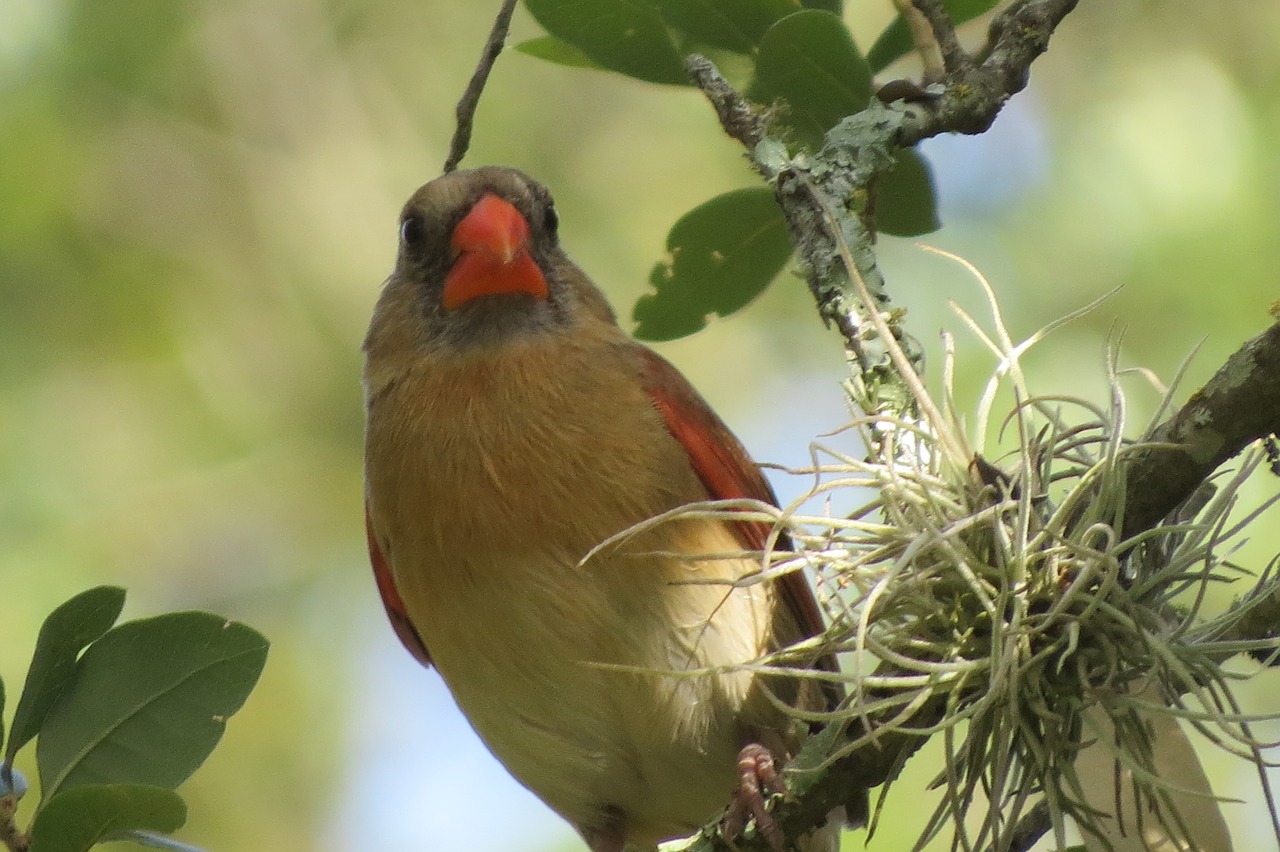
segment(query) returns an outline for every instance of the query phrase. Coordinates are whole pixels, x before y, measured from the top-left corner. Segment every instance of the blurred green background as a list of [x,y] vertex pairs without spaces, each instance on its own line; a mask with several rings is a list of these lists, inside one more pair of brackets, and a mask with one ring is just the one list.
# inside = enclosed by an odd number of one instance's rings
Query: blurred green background
[[[208,608],[252,623],[274,642],[264,679],[211,760],[183,789],[193,814],[181,837],[214,850],[575,850],[567,828],[513,785],[479,750],[431,673],[420,671],[384,625],[365,561],[361,511],[360,340],[380,282],[392,266],[399,204],[440,169],[452,128],[453,105],[470,75],[495,4],[345,0],[0,0],[0,626],[0,674],[16,695],[41,618],[55,605],[90,584],[128,586],[127,617],[180,608]],[[1268,321],[1266,307],[1280,296],[1280,5],[1180,3],[1080,4],[1034,69],[1032,82],[986,137],[928,142],[947,226],[928,241],[968,257],[992,279],[1017,337],[1121,284],[1119,294],[1028,357],[1038,389],[1102,397],[1104,341],[1123,327],[1123,365],[1147,365],[1166,379],[1199,341],[1188,390]],[[504,163],[527,169],[557,192],[565,244],[627,316],[675,218],[712,194],[750,182],[748,169],[696,93],[556,67],[511,52],[498,64],[482,107],[469,164]],[[787,275],[745,313],[661,349],[699,385],[761,460],[804,464],[811,439],[842,424],[840,346],[815,318],[804,284]],[[939,328],[959,329],[946,301],[982,310],[977,288],[960,268],[905,241],[885,240],[882,263],[913,330],[937,354]],[[1246,800],[1228,811],[1241,848],[1270,847],[1260,791],[1248,767],[1211,753],[1220,793]],[[904,849],[922,820],[916,786],[932,774],[922,757],[888,808],[875,849]],[[891,17],[889,0],[849,0],[848,21],[866,46]],[[1278,549],[1273,515],[1238,556],[1258,568]],[[968,388],[985,379],[990,361],[960,333]],[[1134,382],[1132,422],[1142,424],[1157,397]],[[1253,709],[1274,708],[1275,677],[1251,685]],[[1251,500],[1274,494],[1278,480],[1258,476]],[[804,481],[775,479],[784,497],[800,494]],[[521,11],[512,38],[538,34]]]

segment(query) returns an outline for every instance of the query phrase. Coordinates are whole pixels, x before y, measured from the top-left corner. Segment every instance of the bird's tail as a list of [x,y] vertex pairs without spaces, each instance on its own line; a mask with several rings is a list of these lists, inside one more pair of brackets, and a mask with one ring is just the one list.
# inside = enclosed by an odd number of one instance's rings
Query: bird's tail
[[[1150,813],[1139,813],[1135,800],[1132,772],[1117,763],[1110,746],[1101,740],[1084,749],[1076,759],[1076,768],[1090,805],[1105,816],[1099,821],[1104,837],[1085,837],[1085,846],[1091,852],[1105,849],[1115,852],[1230,852],[1232,845],[1222,813],[1197,756],[1178,720],[1169,714],[1151,713],[1147,719],[1154,741],[1154,758],[1157,775],[1179,789],[1170,791],[1169,795],[1181,819],[1179,827],[1170,826]],[[1104,712],[1093,709],[1099,729],[1110,730],[1110,724]],[[1159,698],[1153,691],[1144,696],[1155,702]]]

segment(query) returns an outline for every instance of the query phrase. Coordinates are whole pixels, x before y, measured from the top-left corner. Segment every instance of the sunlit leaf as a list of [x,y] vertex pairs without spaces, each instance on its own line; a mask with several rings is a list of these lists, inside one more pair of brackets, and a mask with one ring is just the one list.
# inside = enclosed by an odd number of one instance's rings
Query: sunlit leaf
[[681,57],[662,18],[651,4],[633,0],[525,0],[526,7],[536,20],[552,35],[576,48],[600,66],[649,82],[682,85],[689,83]]
[[[898,16],[880,35],[867,54],[867,60],[873,72],[877,73],[915,48],[910,29],[906,21],[902,16]],[[944,7],[955,24],[962,23],[990,11],[997,4],[998,0],[944,0]]]
[[927,160],[913,148],[896,152],[896,167],[878,176],[875,187],[875,221],[879,232],[898,236],[916,236],[937,230],[941,224],[937,214],[935,187]]
[[99,586],[78,594],[56,608],[47,616],[39,632],[34,653],[21,696],[15,710],[10,739],[5,751],[4,763],[11,763],[17,752],[39,733],[51,708],[76,677],[76,660],[82,650],[105,633],[117,620],[125,599],[125,589],[113,586]]
[[137,784],[88,785],[66,790],[49,800],[38,813],[31,832],[30,852],[84,852],[99,842],[131,830],[146,829],[161,832],[173,832],[186,822],[187,809],[180,795],[164,788]]
[[89,647],[81,658],[75,681],[49,715],[38,739],[38,763],[45,800],[68,788],[125,781],[174,788],[203,762],[223,734],[227,718],[241,707],[262,671],[267,651],[267,640],[247,626],[208,613],[188,612],[169,614],[119,625]]
[[686,213],[672,228],[667,239],[668,260],[657,263],[649,279],[656,292],[642,296],[635,305],[636,336],[647,340],[668,340],[688,335],[702,328],[711,314],[726,316],[751,302],[783,268],[792,249],[785,223],[770,191],[763,188],[749,188],[723,194]]
[[791,126],[801,140],[815,148],[820,146],[824,133],[841,119],[864,109],[870,96],[871,73],[842,20],[829,12],[806,10],[783,18],[765,33],[756,62],[756,77],[750,92],[751,98],[761,104],[781,100],[788,106],[781,120]]
[[515,45],[514,49],[527,55],[567,67],[584,68],[604,70],[601,66],[576,47],[553,36],[548,35],[523,41]]
[[753,50],[760,42],[767,29],[778,20],[800,9],[795,0],[651,0],[668,24],[680,30],[696,42],[743,53]]

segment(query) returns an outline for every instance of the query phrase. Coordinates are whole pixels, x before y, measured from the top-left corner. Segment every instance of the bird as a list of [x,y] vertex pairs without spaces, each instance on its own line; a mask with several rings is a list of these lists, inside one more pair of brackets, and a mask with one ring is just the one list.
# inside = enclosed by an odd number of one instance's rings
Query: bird
[[[486,167],[445,173],[416,190],[400,213],[397,261],[378,298],[364,343],[366,526],[370,559],[383,606],[400,642],[424,665],[436,669],[477,734],[512,775],[575,828],[592,852],[653,849],[661,841],[691,834],[728,811],[726,828],[737,833],[752,816],[777,849],[784,844],[763,805],[769,793],[782,791],[780,767],[810,730],[789,708],[820,715],[841,700],[832,656],[815,650],[799,664],[829,677],[775,673],[755,661],[821,633],[824,619],[811,587],[799,571],[763,579],[761,551],[791,547],[787,534],[758,519],[674,512],[693,503],[732,499],[777,503],[769,484],[740,442],[676,367],[623,331],[602,292],[560,246],[556,207],[546,187],[512,167]],[[793,847],[815,852],[838,849],[839,819],[834,818]]]

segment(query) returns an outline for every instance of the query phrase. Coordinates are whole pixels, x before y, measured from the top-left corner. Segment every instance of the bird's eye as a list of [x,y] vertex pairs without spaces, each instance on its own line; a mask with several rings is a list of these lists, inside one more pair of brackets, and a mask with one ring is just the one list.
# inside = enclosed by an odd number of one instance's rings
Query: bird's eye
[[555,235],[558,227],[558,214],[554,206],[548,203],[544,216],[544,227],[550,235]]
[[410,246],[416,245],[421,240],[423,233],[423,221],[419,215],[411,213],[405,216],[402,221],[400,227],[400,239],[403,244]]

